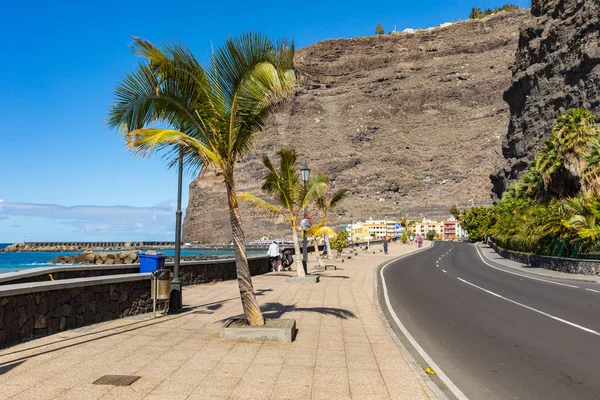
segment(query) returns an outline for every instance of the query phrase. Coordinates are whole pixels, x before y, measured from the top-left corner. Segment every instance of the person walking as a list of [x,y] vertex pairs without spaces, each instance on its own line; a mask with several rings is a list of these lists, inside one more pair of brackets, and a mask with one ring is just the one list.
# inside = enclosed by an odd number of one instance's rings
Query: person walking
[[417,247],[420,248],[422,247],[423,240],[420,234],[418,235],[417,236]]
[[388,240],[386,236],[384,236],[383,239],[383,246],[384,254],[388,255]]
[[268,254],[270,258],[271,268],[272,271],[279,271],[280,267],[280,250],[279,245],[275,242],[277,241],[273,241],[269,247],[267,254]]

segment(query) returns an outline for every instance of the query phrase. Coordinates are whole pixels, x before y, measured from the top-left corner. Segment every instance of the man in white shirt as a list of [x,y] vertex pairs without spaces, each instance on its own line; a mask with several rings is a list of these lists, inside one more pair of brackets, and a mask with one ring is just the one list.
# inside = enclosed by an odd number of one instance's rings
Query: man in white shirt
[[270,259],[271,267],[272,271],[279,271],[280,265],[280,249],[278,244],[274,241],[273,241],[270,246],[267,253],[269,255]]

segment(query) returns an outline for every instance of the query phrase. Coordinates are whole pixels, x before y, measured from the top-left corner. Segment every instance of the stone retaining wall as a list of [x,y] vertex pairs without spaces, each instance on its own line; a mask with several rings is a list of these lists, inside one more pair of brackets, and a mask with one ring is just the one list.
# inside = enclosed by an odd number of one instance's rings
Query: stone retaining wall
[[530,264],[530,258],[533,254],[512,251],[499,247],[493,242],[489,240],[488,245],[497,253],[504,258],[509,259],[513,261],[528,265]]
[[[0,348],[28,339],[96,323],[148,312],[153,308],[150,298],[150,274],[139,274],[139,266],[106,267],[102,266],[90,266],[88,267],[65,267],[49,268],[44,271],[25,271],[13,274],[14,279],[8,279],[0,283]],[[237,278],[235,259],[183,262],[179,268],[183,286],[233,279]],[[270,272],[269,256],[249,258],[249,267],[252,276]],[[49,280],[48,271],[53,271],[54,282]],[[165,266],[172,271],[173,265],[169,264]],[[19,274],[28,276],[18,278]]]
[[[144,279],[111,283],[100,283],[93,285],[10,295],[0,297],[0,348],[25,340],[91,324],[148,312],[152,310],[152,303],[150,299],[150,277],[145,275]],[[25,286],[25,285],[16,285],[12,288]],[[13,288],[12,292],[19,291]],[[40,285],[49,285],[45,283]]]
[[552,257],[548,256],[530,255],[530,265],[534,267],[540,267],[561,272],[593,276],[600,275],[600,261],[596,260],[574,259],[570,258]]
[[[236,265],[233,259],[218,260],[191,262],[185,262],[180,265],[180,278],[183,286],[198,284],[208,283],[216,281],[220,281],[237,279]],[[265,274],[271,270],[269,257],[253,257],[248,259],[250,272],[252,276],[256,275]],[[173,265],[169,265],[164,266],[173,272]]]
[[54,280],[59,280],[79,278],[124,274],[139,273],[139,265],[129,266],[125,268],[110,268],[86,269],[75,267],[65,267],[61,268],[57,271],[53,271],[53,268],[48,268],[48,272],[44,272],[40,271],[40,274],[4,281],[0,281],[0,287],[3,285],[36,282],[47,282],[52,281],[50,274]]
[[487,243],[501,256],[505,258],[538,268],[543,268],[560,272],[593,276],[600,275],[600,260],[594,260],[578,259],[546,256],[515,252],[498,247],[495,243],[491,242]]

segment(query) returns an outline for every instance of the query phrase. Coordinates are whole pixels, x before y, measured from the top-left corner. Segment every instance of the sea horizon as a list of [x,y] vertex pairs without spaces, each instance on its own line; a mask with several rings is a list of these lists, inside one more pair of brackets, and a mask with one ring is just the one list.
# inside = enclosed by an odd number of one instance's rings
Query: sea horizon
[[[83,253],[83,251],[77,251],[74,252],[0,252],[0,274],[9,272],[13,272],[27,269],[53,266],[56,264],[49,264],[48,261],[55,260],[57,256],[71,256]],[[211,250],[187,250],[181,249],[181,257],[192,256],[213,256],[234,255],[234,251],[229,249]],[[171,257],[175,254],[173,249],[160,249],[155,251],[157,251]],[[252,252],[249,252],[248,255],[256,255]],[[119,252],[117,250],[113,252]]]

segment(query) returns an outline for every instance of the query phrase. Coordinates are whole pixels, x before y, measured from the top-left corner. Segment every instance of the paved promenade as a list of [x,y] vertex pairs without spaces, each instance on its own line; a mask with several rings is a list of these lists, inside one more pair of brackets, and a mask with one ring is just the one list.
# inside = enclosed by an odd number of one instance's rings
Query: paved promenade
[[[374,305],[373,284],[375,266],[396,256],[416,250],[415,246],[390,244],[390,256],[379,252],[381,245],[374,247],[376,254],[361,254],[336,265],[340,269],[321,273],[321,282],[317,284],[289,284],[285,282],[288,273],[272,273],[252,278],[265,316],[297,319],[298,337],[293,343],[250,343],[221,341],[219,333],[223,321],[242,312],[237,283],[230,281],[184,288],[185,313],[154,319],[142,316],[103,323],[38,339],[0,351],[0,399],[268,399],[435,399],[420,372],[405,359],[386,329]],[[103,375],[139,375],[139,379],[129,386],[93,385]],[[309,267],[316,264],[311,253]]]

